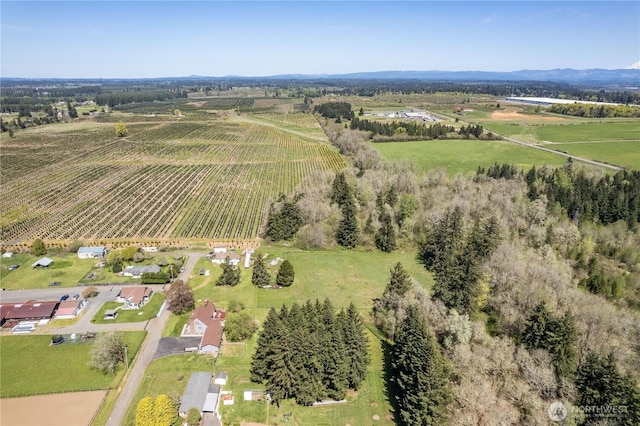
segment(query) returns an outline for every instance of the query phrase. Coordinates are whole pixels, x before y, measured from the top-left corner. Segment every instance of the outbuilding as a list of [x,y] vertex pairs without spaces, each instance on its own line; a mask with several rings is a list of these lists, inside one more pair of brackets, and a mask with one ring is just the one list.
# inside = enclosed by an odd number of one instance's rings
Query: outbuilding
[[49,267],[53,262],[53,260],[49,258],[45,257],[41,259],[32,264],[33,269],[34,268],[39,267]]
[[98,258],[99,259],[104,258],[107,254],[107,248],[104,246],[92,246],[88,247],[80,247],[77,252],[78,259],[94,259]]

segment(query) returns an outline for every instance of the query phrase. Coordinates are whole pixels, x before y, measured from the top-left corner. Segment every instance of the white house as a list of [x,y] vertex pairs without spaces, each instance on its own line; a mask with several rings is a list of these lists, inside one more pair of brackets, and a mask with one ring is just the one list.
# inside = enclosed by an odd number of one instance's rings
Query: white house
[[123,287],[116,297],[116,301],[124,304],[123,309],[139,309],[143,306],[150,300],[153,293],[152,289],[145,286],[132,286],[128,287]]
[[77,252],[78,259],[89,259],[102,258],[106,256],[108,252],[107,248],[104,246],[92,246],[88,247],[80,247]]
[[156,265],[148,265],[144,266],[130,266],[126,267],[123,271],[123,275],[126,276],[138,279],[141,278],[142,274],[147,273],[156,273],[161,272],[160,266]]
[[241,260],[241,256],[233,252],[219,252],[213,254],[211,258],[213,264],[223,264],[228,256],[230,264],[237,267]]
[[244,253],[245,258],[244,263],[244,268],[247,269],[250,267],[251,260],[251,256],[254,252],[254,249],[246,249]]
[[147,252],[154,253],[159,251],[158,248],[159,247],[152,246],[148,246],[146,247],[142,247],[141,250],[145,252]]
[[219,246],[218,247],[214,247],[213,252],[213,254],[218,253],[226,253],[228,248]]
[[6,252],[2,254],[2,257],[5,258],[11,258],[13,256],[13,252]]

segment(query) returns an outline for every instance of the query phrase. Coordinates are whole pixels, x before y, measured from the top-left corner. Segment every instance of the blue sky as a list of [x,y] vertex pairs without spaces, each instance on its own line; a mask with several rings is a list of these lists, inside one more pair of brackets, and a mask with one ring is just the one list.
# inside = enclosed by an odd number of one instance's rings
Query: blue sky
[[0,4],[0,76],[5,77],[133,78],[198,75],[216,76],[233,75],[259,76],[290,73],[313,74],[392,70],[449,70],[511,71],[524,69],[583,68],[626,68],[640,60],[640,2],[512,1],[441,1],[342,1],[223,2],[213,1],[106,1],[46,2],[2,0]]

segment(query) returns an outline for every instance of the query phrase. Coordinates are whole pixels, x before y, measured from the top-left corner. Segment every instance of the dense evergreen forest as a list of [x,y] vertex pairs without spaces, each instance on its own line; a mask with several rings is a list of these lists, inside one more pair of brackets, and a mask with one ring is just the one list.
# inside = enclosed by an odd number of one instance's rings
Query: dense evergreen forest
[[322,303],[318,301],[314,303],[308,300],[302,305],[294,304],[290,307],[284,305],[279,312],[272,308],[263,324],[251,365],[251,378],[253,382],[263,383],[273,402],[279,405],[282,400],[294,398],[298,404],[307,405],[328,399],[341,400],[345,398],[348,389],[358,390],[365,378],[367,367],[370,361],[367,338],[364,333],[363,321],[355,306],[351,304],[347,310],[342,310],[336,314],[333,304],[327,299]]

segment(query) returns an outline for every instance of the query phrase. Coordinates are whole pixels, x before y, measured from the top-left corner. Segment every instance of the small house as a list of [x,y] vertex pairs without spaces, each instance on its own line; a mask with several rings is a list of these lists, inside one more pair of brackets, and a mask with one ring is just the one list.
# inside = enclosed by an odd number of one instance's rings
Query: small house
[[196,372],[191,374],[185,390],[180,400],[179,415],[184,417],[190,408],[195,408],[199,410],[202,416],[205,413],[213,413],[219,419],[219,414],[217,413],[218,401],[220,393],[220,386],[212,383],[212,373],[206,372]]
[[144,286],[132,286],[128,287],[123,287],[116,297],[116,301],[124,304],[123,309],[139,309],[145,305],[151,298],[153,291],[151,288]]
[[78,259],[100,259],[105,258],[108,252],[106,246],[91,246],[89,247],[80,247],[77,252]]
[[6,252],[2,254],[2,257],[5,258],[11,258],[13,256],[13,252]]
[[228,252],[224,253],[214,253],[211,258],[213,264],[220,264],[224,263],[227,258],[229,258],[229,263],[232,265],[237,267],[239,265],[241,258],[239,255],[233,252]]
[[144,273],[157,273],[161,272],[160,266],[156,265],[146,265],[144,266],[130,266],[126,267],[123,271],[123,276],[131,277],[137,279],[141,278]]
[[60,302],[59,306],[55,314],[55,319],[71,319],[76,317],[81,310],[84,305],[84,300],[75,300],[69,299],[64,301]]

